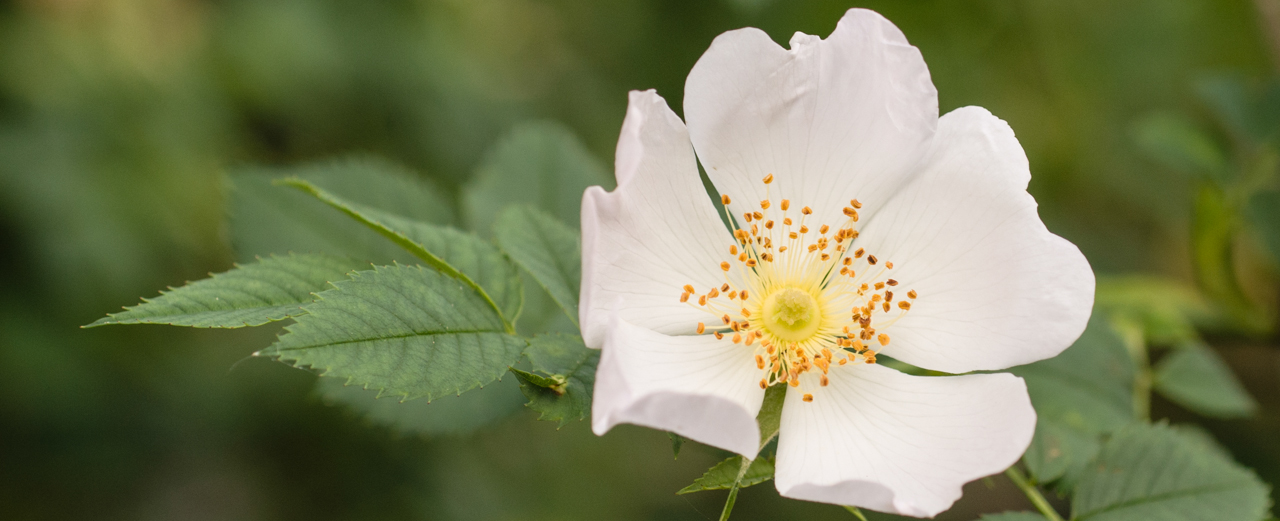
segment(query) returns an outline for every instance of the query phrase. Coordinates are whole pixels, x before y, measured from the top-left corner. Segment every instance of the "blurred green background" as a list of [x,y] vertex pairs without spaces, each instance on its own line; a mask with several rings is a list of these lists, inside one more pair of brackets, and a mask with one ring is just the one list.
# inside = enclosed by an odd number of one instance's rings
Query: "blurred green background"
[[[1203,130],[1214,144],[1240,141],[1204,94],[1207,78],[1227,78],[1250,89],[1275,76],[1280,25],[1272,0],[1026,0],[841,2],[810,0],[393,0],[0,0],[0,517],[7,519],[281,520],[290,519],[713,519],[724,494],[673,495],[722,456],[706,447],[689,447],[673,462],[666,434],[627,426],[597,439],[582,422],[558,430],[526,413],[468,437],[404,437],[315,398],[312,374],[248,355],[269,343],[274,330],[206,331],[149,326],[77,328],[167,286],[228,269],[234,257],[226,234],[224,171],[240,165],[287,165],[356,153],[381,155],[432,178],[454,203],[490,147],[521,122],[550,119],[567,125],[601,161],[610,164],[629,89],[656,88],[679,113],[687,71],[718,33],[743,26],[760,27],[782,43],[796,30],[825,36],[848,7],[872,7],[894,21],[924,53],[944,110],[980,104],[1011,123],[1031,159],[1033,193],[1048,228],[1078,244],[1101,275],[1139,273],[1205,285],[1193,261],[1193,210],[1203,181],[1147,150],[1159,147],[1164,115]],[[1201,424],[1270,484],[1280,480],[1280,352],[1273,332],[1211,333],[1209,338],[1263,406],[1255,419],[1217,422],[1157,401],[1153,416]],[[1274,310],[1277,273],[1262,232],[1245,225],[1231,243],[1233,268],[1249,302]],[[838,507],[779,500],[771,485],[744,490],[734,519],[853,519]],[[970,484],[965,500],[943,519],[972,519],[977,513],[1026,508],[1025,500],[1001,478]],[[1280,211],[1263,204],[1258,211],[1280,221]]]

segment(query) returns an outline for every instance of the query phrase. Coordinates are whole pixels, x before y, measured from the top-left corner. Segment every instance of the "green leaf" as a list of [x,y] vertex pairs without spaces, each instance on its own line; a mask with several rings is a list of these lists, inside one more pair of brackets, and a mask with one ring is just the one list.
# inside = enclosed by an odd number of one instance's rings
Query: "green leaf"
[[538,420],[557,421],[561,427],[570,421],[583,419],[590,413],[595,374],[601,351],[587,348],[579,335],[549,334],[531,338],[525,354],[535,372],[511,369],[521,382],[521,390],[529,400],[528,407],[541,413]]
[[393,397],[378,397],[378,391],[364,389],[355,385],[345,385],[342,378],[319,377],[317,381],[316,392],[325,403],[345,407],[373,424],[384,426],[398,433],[429,436],[444,435],[464,435],[509,417],[520,410],[525,401],[515,378],[506,378],[478,389],[474,389],[456,396],[446,395],[431,401],[420,399],[403,401]]
[[1135,141],[1153,159],[1176,171],[1183,173],[1204,176],[1220,183],[1228,182],[1229,166],[1226,156],[1221,146],[1195,124],[1178,115],[1161,113],[1151,115],[1141,120],[1135,125],[1134,132]]
[[516,320],[522,305],[522,284],[516,267],[497,248],[473,235],[452,229],[411,220],[347,201],[299,178],[288,178],[279,182],[302,190],[369,227],[414,255],[433,268],[470,286],[499,313],[508,327],[508,332],[514,332],[510,325]]
[[551,217],[529,206],[512,206],[503,211],[495,226],[495,237],[500,247],[539,283],[572,321],[576,326],[578,317],[578,300],[581,276],[581,248],[579,234]]
[[473,230],[490,230],[496,211],[516,203],[531,204],[575,228],[579,225],[582,194],[587,187],[595,185],[612,186],[613,181],[608,169],[587,150],[570,129],[556,122],[542,121],[517,125],[488,152],[477,169],[472,181],[465,189],[463,199],[468,222]]
[[314,301],[313,293],[327,289],[330,281],[344,279],[354,261],[322,254],[291,254],[284,256],[272,256],[235,268],[166,292],[153,299],[143,299],[143,303],[99,320],[85,327],[92,327],[110,324],[163,324],[204,328],[234,328],[256,326],[304,314],[300,305]]
[[[714,466],[692,484],[678,491],[677,494],[684,494],[708,490],[728,489],[733,487],[744,459],[740,456],[734,456],[723,461]],[[744,488],[767,481],[773,478],[775,466],[773,457],[759,457],[753,460],[739,483],[739,488]]]
[[1085,465],[1096,455],[1101,445],[1098,435],[1087,433],[1050,420],[1037,422],[1036,431],[1030,446],[1024,456],[1024,461],[1030,474],[1039,482],[1048,483],[1065,477],[1067,487],[1058,487],[1069,489],[1083,470]]
[[1268,191],[1255,194],[1249,201],[1246,213],[1255,232],[1269,251],[1274,262],[1280,265],[1280,191]]
[[1167,398],[1188,409],[1206,416],[1221,418],[1238,418],[1250,416],[1257,410],[1257,404],[1218,354],[1213,350],[1197,343],[1189,347],[1173,350],[1158,363],[1154,372],[1154,388]]
[[1102,314],[1094,312],[1083,335],[1069,348],[1054,358],[1010,369],[1011,372],[1025,379],[1034,406],[1040,419],[1055,422],[1088,433],[1103,433],[1112,431],[1134,420],[1133,400],[1131,387],[1136,369],[1123,343]]
[[1046,483],[1059,480],[1058,490],[1069,491],[1091,457],[1096,453],[1099,435],[1113,431],[1135,420],[1132,385],[1136,370],[1124,344],[1102,313],[1094,312],[1084,333],[1072,346],[1055,358],[1011,369],[1012,373],[1024,377],[1037,415],[1037,429],[1024,459],[1032,476],[1039,482]]
[[688,440],[682,436],[673,432],[666,432],[671,441],[673,454],[673,460],[677,459],[683,445]]
[[507,333],[500,316],[479,295],[461,281],[429,269],[396,265],[352,273],[349,280],[334,283],[335,288],[319,294],[316,302],[303,306],[306,311],[272,346],[260,353],[302,366],[310,366],[325,375],[349,378],[348,383],[380,390],[380,394],[433,398],[458,393],[497,380],[521,355],[526,341]]
[[1210,519],[1217,521],[1255,521],[1266,516],[1269,505],[1268,488],[1252,472],[1212,451],[1204,450],[1200,443],[1165,425],[1134,424],[1116,433],[1103,447],[1098,457],[1077,488],[1072,503],[1074,519],[1082,521],[1136,521],[1140,520],[1191,521]]
[[361,265],[417,262],[413,256],[366,227],[335,212],[325,204],[293,188],[274,185],[273,180],[288,177],[300,178],[346,200],[418,221],[445,224],[451,223],[453,210],[432,184],[397,165],[371,158],[350,158],[286,168],[253,167],[235,170],[229,176],[228,212],[231,240],[240,262],[252,262],[256,257],[293,252],[320,252],[357,259]]
[[780,384],[769,387],[766,391],[761,408],[757,416],[757,421],[760,431],[761,449],[779,434],[782,409],[785,401],[786,385]]
[[1032,512],[1005,512],[996,514],[985,514],[980,517],[980,521],[1047,521],[1045,517],[1038,513]]

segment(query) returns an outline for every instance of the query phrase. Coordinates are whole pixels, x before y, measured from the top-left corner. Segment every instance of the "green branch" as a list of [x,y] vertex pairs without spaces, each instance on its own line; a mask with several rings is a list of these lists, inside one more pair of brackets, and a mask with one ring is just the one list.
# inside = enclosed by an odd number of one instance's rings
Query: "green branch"
[[1036,509],[1049,521],[1063,521],[1063,519],[1034,485],[1015,467],[1011,467],[1005,471],[1005,475],[1024,493]]

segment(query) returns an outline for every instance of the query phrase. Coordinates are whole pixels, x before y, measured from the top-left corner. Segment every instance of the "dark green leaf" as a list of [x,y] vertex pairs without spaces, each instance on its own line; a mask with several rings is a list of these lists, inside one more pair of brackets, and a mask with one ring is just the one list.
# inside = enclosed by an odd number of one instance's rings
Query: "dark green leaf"
[[1031,444],[1024,456],[1024,460],[1030,473],[1038,482],[1047,483],[1062,478],[1069,482],[1058,489],[1069,489],[1086,465],[1097,453],[1101,444],[1098,435],[1084,432],[1049,420],[1037,422],[1036,430]]
[[286,168],[241,168],[229,176],[228,210],[231,240],[239,260],[244,263],[274,253],[303,252],[320,252],[357,259],[363,264],[416,263],[415,258],[366,227],[339,214],[316,199],[289,187],[272,185],[273,180],[288,177],[301,178],[343,199],[418,221],[445,224],[452,222],[452,209],[431,184],[399,166],[372,158],[354,158]]
[[518,316],[522,305],[522,284],[516,267],[497,248],[473,235],[452,229],[411,220],[347,201],[299,178],[289,178],[280,182],[302,190],[369,227],[414,255],[430,266],[445,274],[458,279],[470,286],[499,312],[505,323],[512,324]]
[[687,438],[673,432],[667,432],[672,444],[673,459],[677,459],[683,445],[687,440]]
[[1154,371],[1154,388],[1170,400],[1190,410],[1208,416],[1222,418],[1235,418],[1251,416],[1257,409],[1257,404],[1218,354],[1209,348],[1197,343],[1187,347],[1173,350],[1159,362]]
[[345,385],[342,378],[320,377],[317,382],[316,391],[325,402],[332,405],[342,405],[374,424],[385,426],[399,433],[425,435],[463,435],[506,418],[520,410],[525,400],[514,377],[510,377],[477,389],[473,389],[457,396],[445,395],[431,401],[420,399],[402,401],[396,397],[384,396],[379,399],[377,391],[364,389],[355,385]]
[[488,152],[477,170],[472,182],[464,191],[464,206],[472,230],[489,230],[495,219],[495,212],[514,203],[531,204],[576,228],[579,221],[582,194],[587,187],[595,185],[612,186],[612,179],[607,168],[591,154],[568,128],[556,122],[543,121],[522,124],[515,127]]
[[[714,466],[692,484],[680,490],[676,494],[685,494],[699,491],[728,489],[733,486],[741,467],[743,460],[742,456],[734,456],[723,461]],[[773,478],[774,472],[774,459],[770,457],[759,457],[753,460],[739,483],[739,488],[744,488],[767,481]]]
[[529,400],[528,406],[541,413],[539,420],[558,421],[560,427],[573,420],[580,420],[590,413],[595,374],[601,351],[587,348],[579,335],[549,334],[532,338],[525,353],[534,371],[512,370],[521,381],[521,389]]
[[980,521],[1047,521],[1045,517],[1038,513],[1032,512],[1005,512],[997,514],[985,514],[980,517]]
[[515,206],[505,209],[498,219],[495,230],[495,236],[500,246],[541,285],[576,325],[578,317],[578,301],[581,273],[581,248],[579,234],[551,217],[529,206]]
[[1072,503],[1074,519],[1085,521],[1195,521],[1211,519],[1217,521],[1255,521],[1266,516],[1269,505],[1268,488],[1250,471],[1212,451],[1204,450],[1200,443],[1165,425],[1134,424],[1116,433],[1105,445],[1076,490]]
[[1052,421],[1087,433],[1100,433],[1112,431],[1134,420],[1132,385],[1135,372],[1134,364],[1121,340],[1101,313],[1095,312],[1082,336],[1069,348],[1057,357],[1027,365],[1013,368],[1009,371],[1025,378],[1032,401],[1041,420]]
[[86,327],[114,324],[162,324],[208,328],[234,328],[260,325],[304,314],[300,305],[314,301],[313,293],[327,289],[330,281],[343,279],[355,261],[322,254],[291,254],[283,256],[271,256],[177,288],[172,288],[155,299],[144,299],[143,303],[94,322]]
[[323,375],[349,378],[348,383],[382,391],[380,395],[391,394],[412,398],[424,396],[428,399],[458,393],[496,380],[519,358],[526,341],[507,333],[500,316],[474,291],[459,280],[422,267],[396,266],[352,273],[350,280],[334,283],[335,288],[316,295],[319,300],[303,307],[306,311],[272,346],[260,353],[316,369]]

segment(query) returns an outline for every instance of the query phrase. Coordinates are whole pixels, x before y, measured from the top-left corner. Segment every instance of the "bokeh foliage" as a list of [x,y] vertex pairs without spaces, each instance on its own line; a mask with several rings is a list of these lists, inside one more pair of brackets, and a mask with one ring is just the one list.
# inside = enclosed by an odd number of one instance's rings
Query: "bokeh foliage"
[[[157,327],[74,329],[142,296],[275,252],[229,240],[274,231],[271,204],[299,204],[348,225],[343,215],[289,187],[277,187],[281,203],[237,199],[234,182],[253,182],[254,165],[324,165],[329,158],[376,154],[428,186],[440,203],[395,209],[420,220],[486,232],[508,201],[533,203],[573,225],[577,198],[555,196],[605,182],[629,89],[656,88],[679,113],[685,73],[718,32],[752,24],[784,43],[793,31],[827,35],[850,2],[571,0],[389,1],[24,0],[0,4],[0,279],[0,511],[20,519],[498,519],[699,519],[714,515],[722,498],[714,493],[674,496],[725,455],[690,444],[673,463],[666,435],[629,427],[596,439],[582,422],[533,422],[539,412],[526,412],[474,437],[449,436],[427,422],[406,433],[385,429],[387,409],[362,422],[333,404],[367,399],[348,388],[315,390],[313,374],[247,357],[275,331],[189,331]],[[1280,481],[1280,367],[1275,331],[1231,317],[1241,298],[1263,310],[1276,308],[1278,185],[1251,186],[1242,201],[1223,196],[1275,155],[1274,129],[1267,126],[1268,82],[1276,72],[1253,1],[1240,0],[857,2],[886,14],[923,51],[944,109],[980,104],[1011,123],[1032,160],[1032,191],[1049,228],[1078,244],[1101,274],[1144,273],[1157,284],[1125,277],[1099,291],[1100,306],[1121,325],[1114,342],[1154,346],[1151,416],[1199,426],[1270,483]],[[1203,390],[1168,388],[1161,376],[1219,365],[1191,358],[1216,351],[1258,401],[1252,420],[1218,420],[1247,408],[1197,409]],[[850,519],[837,507],[778,501],[769,486],[744,489],[734,518]],[[1001,479],[973,486],[949,520],[1027,507],[1015,490]],[[1235,289],[1207,287],[1194,253],[1205,240],[1225,240]],[[527,283],[522,320],[572,332],[554,297]],[[406,253],[386,245],[370,230],[350,222],[349,254],[360,260],[390,260]],[[1103,451],[1081,436],[1120,425],[1074,425],[1066,419],[1039,426],[1072,450]],[[525,202],[493,176],[498,169],[524,167],[573,172],[569,177],[530,176],[520,192],[547,194]],[[521,403],[516,379],[507,375],[489,395],[495,407]],[[295,173],[337,193],[353,188],[320,170]],[[1082,471],[1045,461],[1045,478],[1089,479]],[[358,204],[394,207],[394,192],[351,195]],[[522,147],[559,151],[520,163]]]

